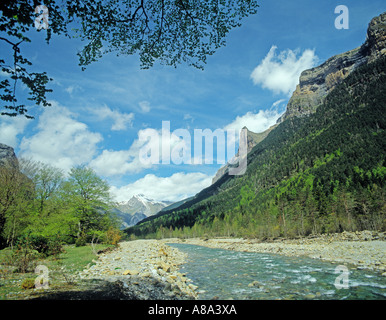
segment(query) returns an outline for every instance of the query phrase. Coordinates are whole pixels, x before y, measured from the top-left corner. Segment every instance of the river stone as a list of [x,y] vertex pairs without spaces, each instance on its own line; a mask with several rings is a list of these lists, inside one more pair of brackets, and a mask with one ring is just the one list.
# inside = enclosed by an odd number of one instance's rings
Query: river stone
[[162,262],[161,262],[159,266],[166,272],[170,272],[171,268],[171,266],[166,263]]
[[249,284],[248,283],[248,287],[259,287],[259,288],[264,286],[258,281],[254,281],[252,282]]
[[197,290],[198,286],[192,285],[194,284],[189,284],[188,287],[194,291]]
[[126,270],[121,274],[124,275],[137,275],[140,273],[136,270]]
[[151,277],[151,273],[149,272],[144,272],[140,274],[141,277],[145,277],[146,278]]

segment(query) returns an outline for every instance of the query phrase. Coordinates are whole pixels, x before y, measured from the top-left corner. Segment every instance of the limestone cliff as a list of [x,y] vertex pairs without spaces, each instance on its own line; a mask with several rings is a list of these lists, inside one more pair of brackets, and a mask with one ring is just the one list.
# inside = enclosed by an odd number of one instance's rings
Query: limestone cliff
[[[251,131],[246,127],[242,128],[247,130],[247,153],[248,153],[260,142],[265,139],[268,134],[276,127],[276,124],[265,131],[261,133],[256,133]],[[219,180],[223,175],[227,173],[230,165],[229,166],[229,163],[219,169],[216,173],[216,174],[212,180],[212,184],[213,184]],[[239,152],[238,151],[235,157],[237,158],[239,154]],[[232,162],[233,158],[232,160],[229,162]]]
[[[371,63],[381,56],[386,55],[386,12],[372,19],[368,27],[366,41],[362,46],[347,52],[334,56],[319,66],[302,72],[299,80],[299,84],[293,94],[287,106],[286,112],[278,119],[277,124],[266,131],[262,133],[254,133],[248,130],[248,154],[254,146],[260,142],[279,124],[285,120],[292,117],[301,117],[313,113],[322,102],[329,92],[331,91],[351,73],[360,66],[366,63]],[[229,168],[228,164],[219,169],[212,181],[213,184],[226,174]]]
[[0,167],[11,167],[18,168],[18,161],[13,148],[7,145],[0,143]]
[[278,121],[279,123],[293,116],[300,117],[315,112],[316,108],[321,104],[328,93],[332,90],[353,71],[363,64],[372,62],[381,56],[386,54],[386,13],[382,13],[381,15],[372,19],[367,30],[367,37],[365,42],[362,46],[347,52],[334,56],[319,66],[302,72],[299,80],[299,84],[293,94],[287,106],[287,110]]

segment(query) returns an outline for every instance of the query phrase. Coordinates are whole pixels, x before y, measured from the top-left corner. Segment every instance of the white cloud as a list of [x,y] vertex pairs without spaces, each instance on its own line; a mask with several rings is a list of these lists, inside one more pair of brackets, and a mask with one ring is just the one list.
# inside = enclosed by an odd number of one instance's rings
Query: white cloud
[[[133,143],[128,150],[121,150],[117,151],[111,150],[105,150],[96,158],[91,161],[89,165],[95,170],[97,174],[107,177],[132,173],[137,173],[142,171],[142,170],[151,168],[155,165],[164,163],[168,164],[172,162],[171,156],[172,158],[171,152],[162,153],[162,146],[166,147],[165,150],[173,151],[176,146],[182,146],[184,142],[180,137],[170,132],[170,137],[165,134],[162,134],[163,131],[149,128],[138,131],[138,138]],[[151,151],[156,153],[150,157],[145,151]]]
[[[275,124],[280,116],[281,116],[285,109],[285,99],[281,99],[273,103],[269,110],[261,110],[257,113],[249,112],[241,116],[237,116],[236,119],[224,127],[224,130],[235,130],[235,136],[228,133],[227,138],[227,160],[230,161],[237,151],[238,147],[239,139],[239,133],[242,128],[247,127],[251,131],[256,133],[260,133],[265,131]],[[235,146],[235,150],[232,150],[233,146]]]
[[140,146],[133,146],[128,150],[122,150],[118,151],[110,150],[105,150],[96,158],[92,160],[89,164],[90,167],[94,169],[96,173],[105,177],[109,177],[114,176],[128,174],[137,173],[145,169],[148,169],[152,167],[152,164],[144,163],[140,161],[139,154]]
[[139,104],[140,109],[142,113],[146,113],[150,112],[151,108],[150,107],[150,103],[147,101],[141,101]]
[[113,125],[112,123],[111,130],[114,131],[119,131],[126,130],[128,126],[132,127],[134,117],[134,113],[121,113],[120,111],[114,110],[105,105],[104,106],[96,108],[90,108],[89,110],[92,114],[96,115],[99,121],[103,121],[107,119],[109,119],[113,120]]
[[131,150],[112,151],[108,150],[103,150],[102,154],[100,155],[89,163],[89,166],[95,170],[99,174],[105,176],[109,176],[120,175],[129,172],[134,172],[142,169],[135,160],[135,156]]
[[71,85],[66,88],[65,87],[65,91],[71,95],[74,93],[78,92],[83,91],[83,88],[80,86],[76,84],[75,85]]
[[[0,76],[5,77],[9,77],[12,75],[10,73],[2,70],[0,70]],[[11,72],[11,69],[10,70]]]
[[285,99],[281,99],[277,101],[276,101],[272,104],[272,108],[270,109],[272,109],[276,108],[282,104],[286,101]]
[[251,75],[251,77],[255,85],[261,85],[262,87],[270,90],[277,94],[280,93],[291,95],[296,88],[296,86],[299,82],[299,78],[302,71],[314,67],[318,60],[317,56],[315,54],[314,50],[307,49],[298,57],[299,50],[293,51],[289,49],[281,52],[277,55],[276,52],[277,46],[272,46],[266,57],[263,60],[254,70]]
[[28,119],[23,116],[14,117],[0,116],[0,143],[3,143],[14,148],[18,147],[18,135],[22,134],[28,124],[28,123],[32,121]]
[[257,113],[249,112],[242,116],[237,116],[235,120],[229,124],[225,126],[225,130],[233,129],[239,132],[245,125],[250,131],[258,133],[262,132],[266,130],[276,123],[277,120],[280,116],[282,112],[276,107],[284,100],[279,100],[273,104],[273,108],[270,110],[261,110]]
[[188,113],[184,115],[183,120],[190,120],[193,124],[193,121],[196,120],[192,117],[194,116],[192,116]]
[[186,173],[178,172],[169,177],[158,177],[153,174],[149,174],[131,184],[129,184],[120,188],[114,187],[111,188],[112,195],[115,195],[117,201],[127,201],[134,195],[139,194],[143,194],[149,198],[161,201],[163,200],[174,201],[178,201],[194,195],[203,189],[211,185],[212,177],[202,173]]
[[66,108],[53,101],[51,107],[45,109],[43,113],[39,118],[37,128],[38,132],[32,136],[23,138],[20,145],[21,155],[25,157],[30,157],[35,160],[51,164],[65,171],[69,170],[71,167],[89,162],[96,153],[97,145],[104,138],[98,133],[89,131],[87,125],[76,120],[76,116]]

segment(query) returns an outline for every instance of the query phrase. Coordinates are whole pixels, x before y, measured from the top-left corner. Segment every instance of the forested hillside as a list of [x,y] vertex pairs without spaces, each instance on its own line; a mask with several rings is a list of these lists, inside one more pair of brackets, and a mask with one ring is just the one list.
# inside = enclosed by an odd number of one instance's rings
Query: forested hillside
[[245,176],[226,179],[216,187],[216,192],[209,188],[205,199],[205,190],[201,192],[200,200],[126,230],[129,235],[158,237],[171,236],[243,236],[264,238],[305,236],[311,234],[369,229],[386,230],[386,165],[386,58],[382,57],[370,64],[365,64],[354,71],[332,90],[312,114],[289,118],[280,123],[264,140],[255,146],[248,156],[248,167]]

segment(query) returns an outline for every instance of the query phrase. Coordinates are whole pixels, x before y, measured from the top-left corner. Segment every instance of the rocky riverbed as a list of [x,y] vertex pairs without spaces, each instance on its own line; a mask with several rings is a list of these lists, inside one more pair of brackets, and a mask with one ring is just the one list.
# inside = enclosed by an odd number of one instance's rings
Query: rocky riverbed
[[355,268],[372,270],[386,276],[386,247],[385,234],[376,232],[365,231],[361,232],[344,232],[340,234],[327,235],[297,239],[279,239],[268,241],[262,241],[255,239],[221,238],[211,239],[200,238],[188,239],[143,240],[129,241],[120,243],[118,248],[111,251],[101,252],[93,263],[74,277],[77,283],[76,290],[50,292],[37,299],[113,300],[189,300],[198,298],[198,288],[192,284],[185,274],[180,272],[180,266],[186,261],[187,257],[185,253],[166,244],[170,243],[184,243],[198,245],[206,247],[248,252],[272,253],[290,256],[303,256],[357,267]]
[[136,300],[177,300],[195,299],[197,295],[196,291],[197,287],[189,283],[190,281],[185,275],[179,272],[179,267],[185,260],[185,254],[176,249],[156,240],[135,240],[137,241],[121,242],[118,248],[110,252],[102,253],[92,266],[90,266],[79,274],[79,278],[84,281],[101,281],[109,283],[109,286],[114,285],[115,291],[119,292],[114,298]]
[[198,238],[182,240],[175,239],[166,241],[173,242],[181,242],[214,248],[220,248],[230,250],[250,252],[272,253],[281,254],[289,256],[306,256],[311,258],[324,260],[335,263],[352,265],[359,269],[366,269],[378,272],[386,277],[386,244],[385,233],[366,231],[360,232],[344,232],[339,234],[323,235],[316,237],[312,237],[297,239],[280,239],[268,241],[261,241],[253,239],[227,239],[223,238],[209,239]]

